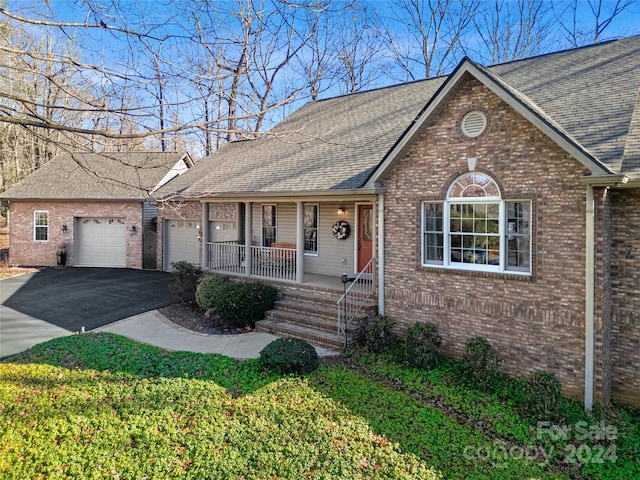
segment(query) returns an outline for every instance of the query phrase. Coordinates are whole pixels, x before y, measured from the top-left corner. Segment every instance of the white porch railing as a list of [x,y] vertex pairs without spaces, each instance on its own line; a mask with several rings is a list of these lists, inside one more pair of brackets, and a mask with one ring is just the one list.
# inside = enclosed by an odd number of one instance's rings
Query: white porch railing
[[213,243],[207,243],[208,253],[208,262],[207,269],[211,271],[222,273],[236,274],[241,275],[245,273],[245,263],[246,247],[235,242],[215,242]]
[[248,272],[248,264],[246,256],[247,250],[246,245],[241,245],[234,242],[214,242],[207,243],[208,253],[208,270],[218,273],[223,273],[259,277],[283,281],[296,281],[297,251],[291,248],[250,246],[249,250],[251,256],[250,268]]
[[337,302],[338,316],[338,335],[343,336],[345,340],[345,346],[347,346],[347,334],[348,328],[360,311],[367,305],[367,301],[375,294],[376,290],[375,259],[373,257],[353,280],[351,284]]
[[251,275],[261,277],[278,280],[291,281],[296,281],[296,250],[291,248],[271,247],[262,247],[252,246],[251,249],[252,260],[251,265]]

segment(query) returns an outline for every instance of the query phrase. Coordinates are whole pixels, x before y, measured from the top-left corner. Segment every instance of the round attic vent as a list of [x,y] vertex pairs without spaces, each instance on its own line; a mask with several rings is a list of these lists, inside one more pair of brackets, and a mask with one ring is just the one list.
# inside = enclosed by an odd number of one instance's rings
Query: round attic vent
[[477,137],[483,133],[486,128],[487,124],[487,118],[483,111],[471,111],[464,115],[461,121],[461,128],[462,132],[466,137],[473,138]]

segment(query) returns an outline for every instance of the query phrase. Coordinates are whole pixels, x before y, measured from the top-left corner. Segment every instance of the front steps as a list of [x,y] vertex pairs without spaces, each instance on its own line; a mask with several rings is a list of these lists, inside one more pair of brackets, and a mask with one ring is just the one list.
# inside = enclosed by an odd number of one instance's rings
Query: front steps
[[[277,336],[299,338],[312,344],[333,350],[342,350],[346,347],[344,337],[338,335],[338,314],[336,302],[343,295],[341,291],[319,287],[284,286],[280,289],[283,297],[275,302],[273,310],[268,311],[265,319],[256,323],[256,331],[271,333]],[[348,338],[350,343],[359,338],[367,319],[376,315],[377,311],[377,300],[374,296],[362,309],[358,317],[353,321],[348,330]]]

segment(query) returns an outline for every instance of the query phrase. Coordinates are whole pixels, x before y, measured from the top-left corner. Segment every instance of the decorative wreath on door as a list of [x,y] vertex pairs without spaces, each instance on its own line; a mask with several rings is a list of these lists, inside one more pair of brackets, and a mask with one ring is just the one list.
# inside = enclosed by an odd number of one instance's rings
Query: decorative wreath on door
[[347,222],[343,220],[339,220],[333,225],[332,230],[333,235],[339,240],[343,240],[347,238],[350,234],[350,226]]

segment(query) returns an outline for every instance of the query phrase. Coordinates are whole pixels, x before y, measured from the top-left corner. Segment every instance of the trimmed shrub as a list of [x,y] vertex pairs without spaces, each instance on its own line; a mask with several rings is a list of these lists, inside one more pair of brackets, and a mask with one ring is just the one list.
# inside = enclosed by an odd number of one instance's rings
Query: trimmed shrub
[[542,371],[535,371],[522,379],[521,401],[519,406],[522,414],[527,417],[534,418],[554,418],[558,417],[562,399],[561,385],[553,373]]
[[303,340],[294,338],[279,338],[266,346],[259,354],[259,361],[262,367],[274,372],[284,374],[292,373],[301,374],[312,372],[316,369],[319,363],[317,353],[314,347]]
[[432,368],[437,366],[440,360],[439,349],[442,342],[442,338],[439,334],[437,325],[429,323],[423,323],[417,322],[408,330],[405,339],[404,345],[406,360],[409,365],[418,368]]
[[255,327],[255,322],[263,319],[266,311],[272,309],[277,296],[278,291],[274,286],[259,282],[228,282],[220,285],[215,296],[214,302],[218,314],[227,325],[242,328],[249,326],[252,328]]
[[396,322],[392,318],[385,316],[378,316],[374,319],[369,321],[366,328],[364,339],[365,347],[370,351],[374,353],[381,353],[393,346],[395,342],[395,338],[392,332],[392,329]]
[[172,269],[173,283],[170,288],[171,292],[175,299],[185,303],[193,303],[195,300],[196,291],[199,280],[203,273],[201,268],[191,263],[184,261],[180,261],[171,263]]
[[218,291],[221,287],[229,282],[227,277],[220,275],[210,275],[205,278],[198,284],[195,298],[196,302],[201,309],[206,310],[212,308],[215,304],[215,297]]
[[471,384],[481,388],[487,388],[499,372],[499,367],[502,361],[502,357],[499,354],[490,344],[487,340],[481,337],[476,337],[471,339],[467,342],[464,354],[461,361],[465,377]]

